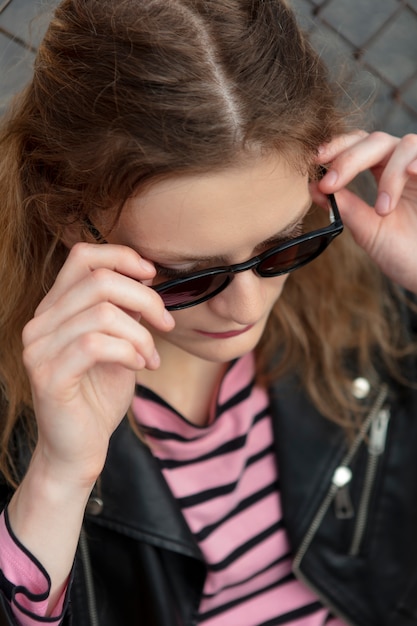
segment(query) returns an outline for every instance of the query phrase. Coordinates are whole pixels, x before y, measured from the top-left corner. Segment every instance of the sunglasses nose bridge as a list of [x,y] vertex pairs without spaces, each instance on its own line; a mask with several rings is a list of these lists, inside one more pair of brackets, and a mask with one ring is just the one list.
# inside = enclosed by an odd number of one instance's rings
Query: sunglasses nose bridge
[[259,257],[255,257],[243,263],[242,263],[234,265],[229,267],[229,273],[233,275],[236,274],[244,272],[250,270],[255,270],[255,272],[258,265],[259,265],[260,261]]

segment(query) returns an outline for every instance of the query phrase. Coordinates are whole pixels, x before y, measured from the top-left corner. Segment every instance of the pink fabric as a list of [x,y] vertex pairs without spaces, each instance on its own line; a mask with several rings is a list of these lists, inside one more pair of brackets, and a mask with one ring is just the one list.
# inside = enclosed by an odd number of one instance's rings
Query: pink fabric
[[[50,588],[50,580],[47,573],[39,562],[24,548],[13,534],[6,521],[4,511],[0,516],[0,569],[6,579],[16,587],[24,587],[19,590],[15,589],[11,606],[14,615],[21,626],[34,626],[45,621],[40,618],[45,618]],[[64,590],[48,620],[48,624],[58,625],[62,618],[62,613],[66,590]]]
[[162,472],[173,494],[177,498],[189,527],[196,537],[209,569],[200,606],[201,626],[251,626],[282,618],[284,623],[293,626],[346,626],[343,622],[334,618],[329,620],[329,611],[318,603],[318,598],[292,575],[290,549],[282,517],[276,460],[273,450],[273,435],[266,391],[253,384],[254,370],[253,354],[249,354],[239,360],[227,371],[212,405],[207,425],[202,427],[191,423],[156,396],[139,387],[132,406],[139,424],[147,430],[147,439],[154,456],[159,460]]

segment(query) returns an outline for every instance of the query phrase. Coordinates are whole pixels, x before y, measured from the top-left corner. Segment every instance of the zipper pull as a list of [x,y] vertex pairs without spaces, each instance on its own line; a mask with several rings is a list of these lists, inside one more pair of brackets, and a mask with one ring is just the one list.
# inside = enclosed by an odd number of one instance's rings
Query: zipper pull
[[385,448],[388,427],[390,416],[390,412],[388,408],[382,408],[378,413],[372,423],[371,428],[368,449],[369,449],[369,453],[376,456],[382,454]]
[[338,488],[336,492],[334,502],[336,519],[351,519],[354,515],[354,510],[350,495],[348,486],[352,479],[352,472],[350,468],[346,466],[339,466],[335,471],[331,482]]

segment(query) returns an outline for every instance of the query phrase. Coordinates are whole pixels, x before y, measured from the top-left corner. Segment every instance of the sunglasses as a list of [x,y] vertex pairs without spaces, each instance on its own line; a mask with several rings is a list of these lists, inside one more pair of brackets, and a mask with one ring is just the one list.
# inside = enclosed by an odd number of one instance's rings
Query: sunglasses
[[[273,247],[265,252],[239,264],[211,268],[195,272],[179,278],[163,282],[152,287],[161,297],[167,310],[175,311],[198,305],[214,297],[222,291],[231,283],[235,274],[249,270],[253,271],[262,278],[275,277],[289,273],[304,266],[315,259],[325,250],[335,237],[343,231],[343,225],[334,195],[328,194],[330,225],[302,235]],[[107,243],[87,217],[85,223],[90,232],[97,241],[103,243]]]

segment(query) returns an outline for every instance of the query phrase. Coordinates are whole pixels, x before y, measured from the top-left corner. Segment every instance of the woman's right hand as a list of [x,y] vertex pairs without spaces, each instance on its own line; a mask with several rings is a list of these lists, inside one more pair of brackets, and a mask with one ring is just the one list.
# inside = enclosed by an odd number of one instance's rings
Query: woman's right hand
[[84,486],[94,483],[104,464],[110,436],[126,413],[134,393],[135,371],[145,368],[156,369],[160,364],[151,333],[140,323],[140,318],[159,331],[170,331],[174,325],[174,319],[166,310],[160,297],[141,280],[149,284],[155,273],[154,267],[131,249],[124,246],[108,244],[102,245],[79,243],[73,247],[52,288],[37,308],[34,318],[26,325],[23,334],[24,351],[23,356],[31,385],[38,430],[37,454],[42,456],[43,462],[59,480],[77,481]]
[[157,293],[148,286],[156,270],[129,247],[109,244],[103,245],[80,243],[73,247],[52,288],[39,305],[32,320],[25,327],[23,333],[24,361],[30,380],[38,429],[38,441],[28,470],[8,506],[10,524],[15,534],[28,551],[40,561],[50,576],[51,585],[46,616],[50,613],[66,587],[77,546],[86,504],[92,488],[105,462],[110,436],[123,417],[133,397],[136,371],[142,368],[156,369],[159,364],[152,335],[140,322],[141,318],[158,332],[173,329],[174,322]]

